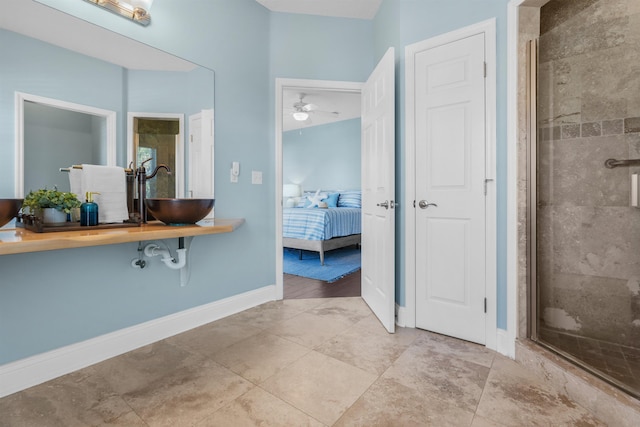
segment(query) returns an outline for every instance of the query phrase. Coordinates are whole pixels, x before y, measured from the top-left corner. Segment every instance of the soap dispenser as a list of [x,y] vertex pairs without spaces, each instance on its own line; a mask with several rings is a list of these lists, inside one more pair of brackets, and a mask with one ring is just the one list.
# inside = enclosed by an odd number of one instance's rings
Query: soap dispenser
[[80,210],[80,226],[94,226],[98,225],[98,206],[93,200],[93,195],[101,193],[93,192],[86,192],[86,201],[81,205]]

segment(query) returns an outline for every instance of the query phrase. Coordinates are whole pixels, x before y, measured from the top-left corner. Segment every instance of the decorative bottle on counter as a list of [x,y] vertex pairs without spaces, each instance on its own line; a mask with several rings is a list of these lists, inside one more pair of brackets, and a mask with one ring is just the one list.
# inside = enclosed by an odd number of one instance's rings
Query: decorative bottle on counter
[[98,206],[93,200],[93,194],[101,194],[96,192],[86,192],[86,201],[81,205],[80,210],[80,226],[94,226],[98,225]]

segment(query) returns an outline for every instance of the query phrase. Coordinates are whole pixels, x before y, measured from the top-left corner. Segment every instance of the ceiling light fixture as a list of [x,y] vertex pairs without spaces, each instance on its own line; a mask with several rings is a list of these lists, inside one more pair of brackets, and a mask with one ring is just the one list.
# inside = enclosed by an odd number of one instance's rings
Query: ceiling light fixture
[[304,121],[308,119],[309,115],[309,113],[302,111],[297,111],[293,113],[293,118],[297,121]]
[[85,0],[85,1],[101,7],[116,14],[131,20],[141,25],[146,26],[150,24],[151,19],[150,10],[153,0]]

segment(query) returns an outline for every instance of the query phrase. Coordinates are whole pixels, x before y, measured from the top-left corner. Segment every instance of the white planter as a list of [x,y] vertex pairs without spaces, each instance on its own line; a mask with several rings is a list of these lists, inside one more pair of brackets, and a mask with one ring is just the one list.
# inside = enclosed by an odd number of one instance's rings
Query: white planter
[[42,223],[49,226],[54,225],[64,225],[67,220],[67,215],[64,211],[60,211],[54,208],[45,208],[41,210],[42,212]]

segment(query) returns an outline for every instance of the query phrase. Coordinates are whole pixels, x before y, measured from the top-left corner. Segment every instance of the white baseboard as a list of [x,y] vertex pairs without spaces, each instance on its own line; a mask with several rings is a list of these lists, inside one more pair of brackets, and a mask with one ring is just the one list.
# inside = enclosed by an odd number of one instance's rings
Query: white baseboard
[[511,337],[507,330],[502,329],[498,329],[496,334],[497,338],[497,346],[496,351],[512,359],[515,359],[515,340],[511,338]]
[[395,307],[396,319],[396,324],[400,327],[406,327],[407,323],[406,320],[407,312],[406,307],[400,306],[396,303]]
[[276,286],[271,285],[166,316],[77,343],[0,366],[0,398],[14,393],[127,352],[239,312],[276,299]]

